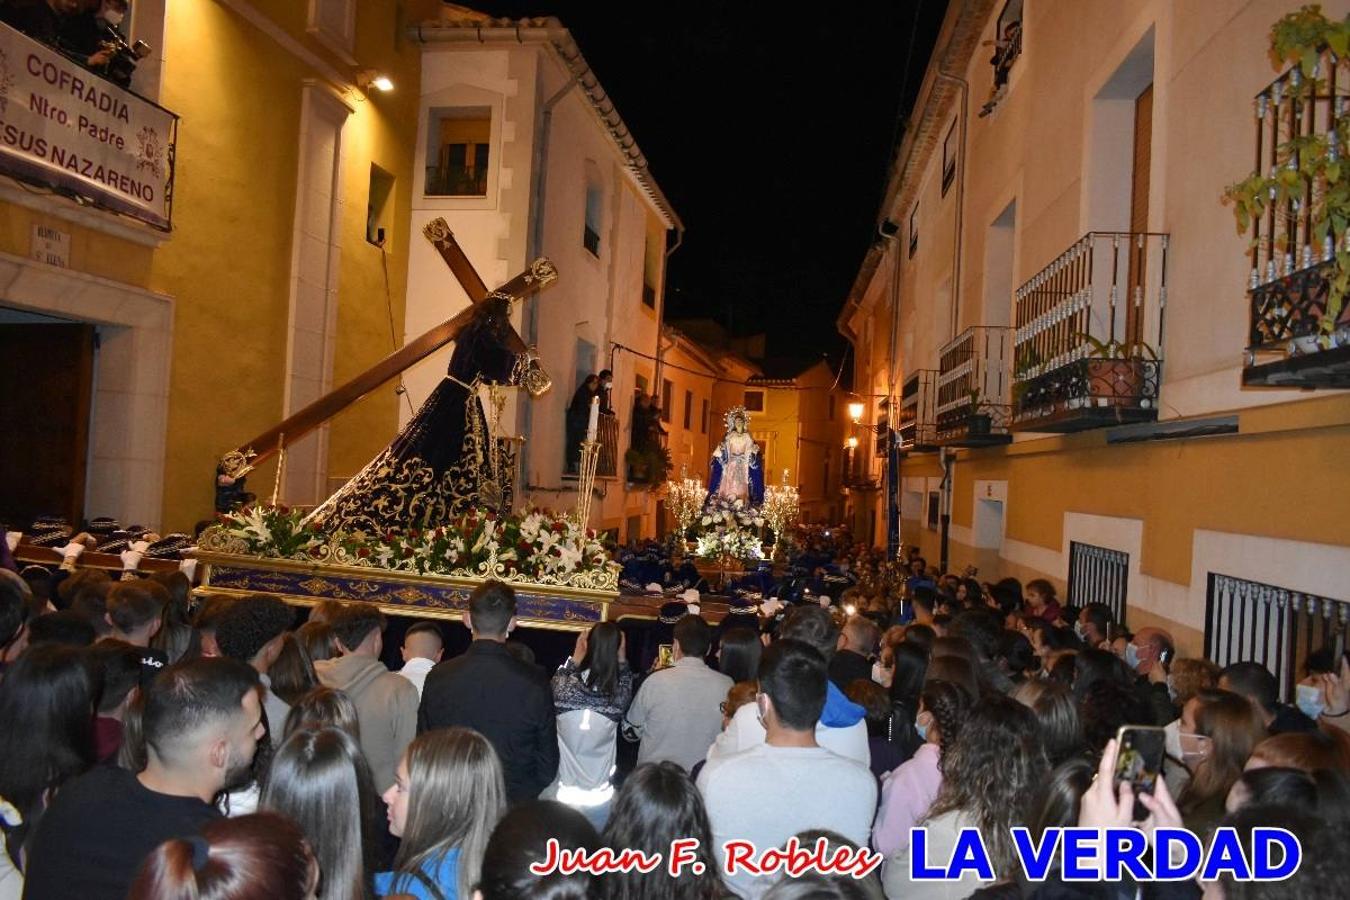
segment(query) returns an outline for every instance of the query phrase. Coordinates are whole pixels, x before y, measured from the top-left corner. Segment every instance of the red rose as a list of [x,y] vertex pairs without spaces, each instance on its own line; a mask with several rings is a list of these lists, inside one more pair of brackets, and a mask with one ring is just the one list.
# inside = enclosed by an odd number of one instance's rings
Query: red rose
[[408,558],[412,556],[414,551],[412,547],[405,547],[402,555],[404,558]]
[[371,554],[371,550],[367,547],[362,547],[357,550],[357,554],[358,558],[368,558]]

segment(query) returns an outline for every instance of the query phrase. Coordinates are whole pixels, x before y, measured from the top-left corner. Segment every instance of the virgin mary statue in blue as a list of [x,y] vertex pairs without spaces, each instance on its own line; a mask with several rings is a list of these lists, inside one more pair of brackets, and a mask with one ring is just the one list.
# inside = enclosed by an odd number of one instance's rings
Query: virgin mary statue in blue
[[759,447],[748,432],[748,414],[744,407],[738,405],[725,414],[726,433],[712,455],[708,488],[707,503],[732,503],[737,500],[750,507],[761,506],[764,495],[764,479]]

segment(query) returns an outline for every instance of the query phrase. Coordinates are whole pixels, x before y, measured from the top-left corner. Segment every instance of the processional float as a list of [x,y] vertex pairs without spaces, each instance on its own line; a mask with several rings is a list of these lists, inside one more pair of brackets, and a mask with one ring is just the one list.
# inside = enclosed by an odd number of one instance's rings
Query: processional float
[[[237,597],[266,592],[294,604],[311,605],[328,599],[372,602],[391,614],[461,618],[471,592],[489,576],[513,582],[521,625],[560,629],[583,629],[617,614],[617,573],[611,565],[597,571],[570,574],[564,571],[530,581],[513,576],[504,556],[478,568],[483,577],[424,573],[381,563],[337,543],[305,548],[296,553],[257,555],[219,526],[205,532],[198,553],[203,584],[195,591],[200,597]],[[468,308],[400,348],[354,378],[223,455],[217,471],[228,479],[239,479],[276,455],[280,485],[286,449],[363,397],[399,376],[402,372],[456,340],[491,298],[527,299],[557,279],[556,269],[546,257],[534,261],[527,269],[494,291],[488,290],[443,219],[437,218],[425,227],[424,236],[433,244],[471,301]],[[547,389],[548,377],[534,360],[520,380],[532,395]],[[526,343],[507,324],[507,344],[515,353],[527,353]],[[268,514],[261,509],[253,514],[261,529]]]

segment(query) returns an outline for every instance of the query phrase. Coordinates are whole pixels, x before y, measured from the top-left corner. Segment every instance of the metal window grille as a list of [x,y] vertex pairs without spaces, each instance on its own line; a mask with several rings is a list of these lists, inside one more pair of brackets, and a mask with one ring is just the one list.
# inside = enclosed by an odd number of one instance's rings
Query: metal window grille
[[1069,601],[1080,608],[1090,603],[1104,603],[1111,609],[1114,621],[1124,624],[1128,591],[1129,555],[1122,551],[1074,541],[1070,543]]
[[1290,701],[1308,655],[1320,649],[1331,649],[1335,661],[1344,651],[1350,638],[1350,603],[1211,572],[1208,579],[1205,638],[1206,657],[1222,667],[1238,662],[1257,662],[1267,667],[1279,680],[1281,697]]

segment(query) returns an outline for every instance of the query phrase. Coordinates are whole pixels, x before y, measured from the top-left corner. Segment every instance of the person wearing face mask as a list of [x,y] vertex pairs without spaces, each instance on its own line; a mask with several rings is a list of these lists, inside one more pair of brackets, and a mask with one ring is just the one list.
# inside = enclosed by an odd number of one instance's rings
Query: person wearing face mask
[[[816,743],[816,727],[827,702],[828,681],[826,660],[811,644],[784,638],[767,648],[761,661],[755,711],[763,724],[765,740],[746,751],[708,760],[697,780],[711,824],[714,846],[722,849],[731,838],[750,841],[758,848],[780,847],[792,836],[812,827],[833,830],[858,845],[866,844],[876,802],[876,780],[865,764],[841,757]],[[738,895],[756,900],[770,887],[773,877],[756,877],[742,871],[728,877],[728,884]]]
[[1110,607],[1101,603],[1089,603],[1080,610],[1078,618],[1074,625],[1075,634],[1090,648],[1101,648],[1108,640],[1113,618]]
[[107,75],[107,65],[113,55],[113,50],[107,46],[109,28],[121,33],[121,26],[126,16],[128,5],[125,0],[77,0],[74,11],[62,19],[59,31],[58,42],[61,49],[93,71]]
[[924,742],[911,758],[883,778],[880,804],[873,826],[871,842],[874,849],[888,856],[909,846],[910,828],[920,823],[942,786],[941,756],[955,743],[974,700],[965,689],[952,682],[935,679],[927,682],[921,694],[915,728]]
[[1139,692],[1145,697],[1153,713],[1155,724],[1165,724],[1177,718],[1179,711],[1173,702],[1167,680],[1167,666],[1176,653],[1170,634],[1156,627],[1146,627],[1137,631],[1125,650],[1125,662],[1136,675]]
[[598,376],[598,383],[601,412],[605,414],[613,414],[613,409],[611,403],[611,392],[613,385],[613,376],[611,370],[605,369],[600,372]]

